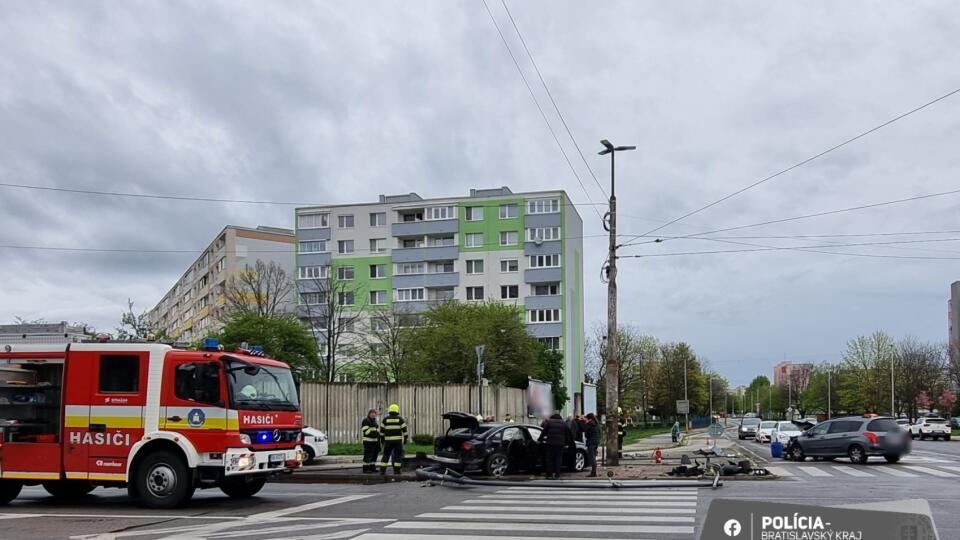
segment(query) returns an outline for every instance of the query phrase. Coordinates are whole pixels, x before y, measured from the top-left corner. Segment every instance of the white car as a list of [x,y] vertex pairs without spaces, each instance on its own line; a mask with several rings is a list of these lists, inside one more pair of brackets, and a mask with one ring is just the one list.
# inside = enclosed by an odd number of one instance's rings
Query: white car
[[791,437],[797,437],[801,435],[801,428],[792,422],[786,421],[776,422],[776,426],[771,431],[771,440],[776,440],[786,446]]
[[756,441],[759,443],[771,442],[771,431],[777,426],[778,422],[774,421],[762,421],[759,426],[757,430],[756,437]]
[[327,436],[320,430],[310,427],[305,427],[302,429],[303,437],[303,441],[302,446],[307,455],[306,462],[310,462],[319,457],[328,455],[328,445]]
[[951,428],[946,419],[938,417],[925,417],[917,420],[917,422],[910,426],[911,437],[915,439],[918,438],[922,440],[928,438],[950,440],[951,436]]

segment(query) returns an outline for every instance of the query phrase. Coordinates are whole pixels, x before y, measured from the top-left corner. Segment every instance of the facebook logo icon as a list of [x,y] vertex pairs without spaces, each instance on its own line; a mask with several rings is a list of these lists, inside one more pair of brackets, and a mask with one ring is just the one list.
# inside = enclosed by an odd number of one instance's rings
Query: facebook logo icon
[[736,537],[741,533],[742,529],[740,522],[735,519],[730,519],[724,523],[723,528],[724,533],[729,537]]

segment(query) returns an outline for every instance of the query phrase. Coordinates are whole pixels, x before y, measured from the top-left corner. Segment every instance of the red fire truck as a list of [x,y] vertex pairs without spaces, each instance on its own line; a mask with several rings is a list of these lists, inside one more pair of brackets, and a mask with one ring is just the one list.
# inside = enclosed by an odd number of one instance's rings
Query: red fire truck
[[0,505],[15,499],[23,486],[40,484],[54,497],[75,497],[87,494],[97,486],[122,487],[148,507],[169,508],[186,504],[196,488],[218,487],[230,497],[248,497],[261,490],[268,476],[300,467],[304,455],[300,447],[302,422],[296,387],[288,365],[265,357],[257,349],[225,352],[208,339],[203,350],[179,350],[163,344],[111,343],[86,343],[63,345],[2,345],[0,353]]

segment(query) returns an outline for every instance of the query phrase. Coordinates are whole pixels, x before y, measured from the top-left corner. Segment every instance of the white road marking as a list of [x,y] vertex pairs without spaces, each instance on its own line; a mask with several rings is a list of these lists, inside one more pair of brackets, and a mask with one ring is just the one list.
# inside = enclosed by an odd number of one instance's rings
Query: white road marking
[[[369,533],[356,537],[355,540],[419,540],[448,539],[451,535],[443,534],[436,535],[432,534],[417,534],[384,532],[386,533]],[[472,535],[456,534],[456,540],[547,540],[549,537],[537,536],[510,536],[488,535]],[[588,538],[584,537],[580,538],[574,537],[564,536],[564,540],[596,540],[596,537]]]
[[834,476],[828,472],[815,467],[809,466],[803,466],[801,467],[796,467],[796,469],[800,470],[810,476],[817,477],[829,477]]
[[[351,530],[347,530],[331,533],[312,535],[299,535],[291,537],[282,538],[278,537],[271,537],[271,540],[329,540],[345,538],[352,538],[358,534],[367,532],[370,529],[355,529]],[[238,535],[232,534],[233,538]]]
[[[444,509],[467,509],[471,511],[501,510],[518,511],[533,511],[572,512],[576,513],[584,510],[580,505],[563,506],[551,505],[547,502],[540,503],[540,505],[532,505],[528,502],[520,503],[525,505],[519,505],[512,503],[494,503],[490,502],[483,505],[458,505],[454,507],[444,507]],[[604,506],[611,507],[612,512],[639,511],[647,510],[654,512],[679,508],[696,508],[696,501],[682,502],[647,502],[609,503]],[[590,513],[605,512],[604,508],[590,508]]]
[[918,477],[918,475],[905,471],[901,470],[901,467],[889,466],[884,466],[880,467],[876,467],[874,470],[898,477]]
[[905,465],[904,467],[915,471],[924,473],[939,477],[950,478],[954,478],[958,476],[955,474],[926,467],[910,465]]
[[[608,495],[606,494],[589,497],[589,501],[647,501],[654,500],[658,501],[683,500],[696,500],[698,495],[694,493],[690,494],[664,495],[637,495],[627,494],[620,496],[612,494]],[[583,501],[586,499],[581,495],[563,495],[545,494],[531,495],[512,493],[505,493],[500,495],[479,495],[476,500],[488,500],[499,499],[505,497],[514,500],[540,500],[561,501],[568,500]]]
[[[477,506],[456,505],[440,508],[444,511],[492,512],[520,513],[524,512],[537,513],[585,513],[586,509],[579,507],[527,506],[513,506],[509,505],[499,506]],[[637,514],[692,514],[696,512],[695,508],[613,508],[609,510],[594,508],[589,509],[589,515],[632,513]]]
[[0,520],[11,519],[34,517],[33,515],[29,514],[0,514]]
[[794,476],[792,472],[787,469],[783,467],[765,467],[768,471],[776,475],[785,477]]
[[[600,516],[596,515],[540,515],[525,513],[504,513],[482,512],[471,513],[467,512],[455,513],[432,512],[420,514],[415,517],[425,519],[446,519],[501,520],[505,521],[516,520],[529,522],[540,521],[548,521],[593,522],[601,520],[608,522],[639,522],[662,521],[662,516],[607,515]],[[694,509],[673,509],[673,511],[665,512],[657,512],[665,514],[695,513]],[[680,516],[675,519],[680,519],[684,516]]]
[[832,466],[832,468],[848,475],[858,477],[874,477],[874,475],[858,469],[850,467],[840,466]]
[[610,489],[606,490],[590,489],[585,490],[567,489],[557,489],[550,491],[533,490],[525,489],[526,490],[508,491],[498,491],[497,494],[512,495],[518,494],[531,495],[547,495],[551,497],[554,495],[591,495],[600,497],[605,496],[667,495],[693,495],[697,494],[697,490],[685,491],[671,491],[639,489],[628,489],[624,490]]
[[667,501],[661,500],[656,501],[648,500],[644,500],[638,501],[633,499],[629,500],[615,499],[566,500],[556,500],[555,498],[545,499],[541,498],[535,499],[523,499],[511,498],[509,499],[471,499],[463,501],[459,504],[540,504],[556,502],[558,504],[574,504],[577,506],[634,506],[638,507],[649,506],[665,506],[671,503],[679,502],[686,503],[696,503],[696,498],[677,500],[671,499]]
[[942,466],[937,466],[942,469],[946,469],[951,471],[960,472],[960,466],[946,466],[940,465]]
[[[581,524],[536,523],[522,522],[492,522],[482,521],[464,522],[426,521],[400,521],[387,526],[388,529],[405,529],[449,531],[454,528],[460,530],[503,531],[565,532],[614,533],[675,534],[694,534],[694,526],[655,526],[633,525]],[[498,519],[490,516],[477,515],[481,519]]]

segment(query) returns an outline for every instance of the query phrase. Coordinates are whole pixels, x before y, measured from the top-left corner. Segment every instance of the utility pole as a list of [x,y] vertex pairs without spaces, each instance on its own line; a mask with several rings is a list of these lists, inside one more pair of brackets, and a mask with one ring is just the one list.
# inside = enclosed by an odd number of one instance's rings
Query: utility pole
[[895,418],[897,417],[895,406],[895,397],[894,388],[895,390],[894,381],[894,372],[895,374],[894,365],[894,357],[891,356],[891,410],[891,416]]
[[[688,402],[687,409],[689,411],[689,406],[687,386],[687,359],[685,354],[684,357],[684,400]],[[685,413],[685,432],[689,432],[689,412]]]
[[709,396],[709,408],[710,412],[709,414],[712,425],[713,410],[712,393],[712,376],[708,376]]
[[608,281],[608,298],[607,363],[605,375],[606,395],[607,464],[614,466],[619,465],[619,456],[618,423],[620,418],[618,398],[619,388],[619,355],[617,325],[617,254],[615,175],[615,155],[617,151],[636,150],[635,146],[615,146],[606,139],[600,141],[604,148],[598,155],[611,154],[611,185],[606,227],[609,233],[607,277]]
[[832,382],[831,380],[832,370],[828,370],[827,374],[828,376],[828,386],[827,390],[828,406],[828,419],[832,418],[831,396],[831,392]]
[[792,407],[792,380],[788,376],[788,411],[790,418],[791,422],[794,418]]
[[475,347],[476,359],[477,359],[476,368],[478,383],[478,414],[484,417],[483,410],[483,379],[484,371],[483,356],[485,345],[482,344]]

